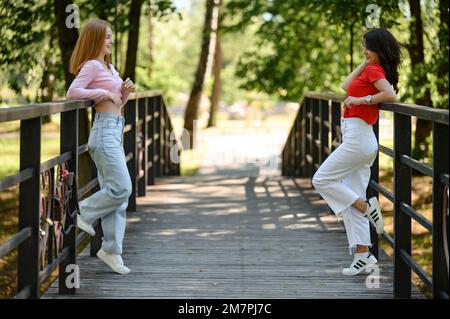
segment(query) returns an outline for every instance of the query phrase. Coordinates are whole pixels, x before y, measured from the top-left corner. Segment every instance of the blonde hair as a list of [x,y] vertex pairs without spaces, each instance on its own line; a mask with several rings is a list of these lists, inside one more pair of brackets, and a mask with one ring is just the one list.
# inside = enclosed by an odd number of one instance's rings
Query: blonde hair
[[[97,58],[100,54],[105,40],[107,27],[111,28],[108,22],[103,20],[97,19],[91,19],[86,25],[82,31],[78,39],[70,60],[70,65],[69,69],[70,73],[77,75],[83,63],[89,60]],[[105,62],[110,63],[111,63],[111,59],[108,53],[105,57]]]

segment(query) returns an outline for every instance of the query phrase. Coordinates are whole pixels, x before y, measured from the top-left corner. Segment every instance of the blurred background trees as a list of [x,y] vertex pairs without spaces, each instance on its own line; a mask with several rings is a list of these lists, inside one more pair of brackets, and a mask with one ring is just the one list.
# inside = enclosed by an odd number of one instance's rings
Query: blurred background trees
[[[185,120],[184,127],[191,131],[191,122],[199,116],[198,108],[207,101],[209,117],[207,126],[213,126],[220,105],[231,105],[238,102],[250,103],[256,99],[266,100],[273,105],[276,100],[297,101],[306,90],[341,92],[340,83],[349,71],[363,60],[361,38],[368,31],[367,18],[377,18],[380,26],[389,28],[402,45],[403,51],[399,96],[401,101],[448,109],[448,1],[440,0],[374,0],[355,1],[349,0],[297,1],[267,0],[113,0],[95,1],[39,0],[10,2],[3,0],[0,4],[0,70],[1,103],[9,105],[49,101],[62,98],[73,77],[67,71],[67,64],[78,35],[78,29],[66,29],[63,24],[70,12],[64,11],[67,5],[73,3],[79,7],[81,26],[91,17],[98,17],[109,21],[114,30],[116,46],[112,58],[122,76],[134,79],[139,90],[161,89],[167,97],[168,104],[182,107]],[[429,125],[418,120],[415,132],[414,156],[421,157],[428,153],[430,130]],[[207,15],[208,6],[217,8],[217,26],[211,26],[212,13]],[[367,10],[369,5],[378,5],[378,11]]]

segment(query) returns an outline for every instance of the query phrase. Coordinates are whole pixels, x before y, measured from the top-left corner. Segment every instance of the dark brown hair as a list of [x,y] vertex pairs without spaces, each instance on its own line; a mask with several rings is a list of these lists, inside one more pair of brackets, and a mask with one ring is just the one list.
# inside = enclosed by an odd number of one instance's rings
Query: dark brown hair
[[393,35],[385,28],[377,28],[367,32],[364,36],[364,44],[366,48],[377,53],[379,57],[380,64],[383,68],[385,72],[386,78],[390,84],[394,87],[395,91],[398,92],[398,87],[399,77],[398,68],[401,62],[401,52],[399,44]]

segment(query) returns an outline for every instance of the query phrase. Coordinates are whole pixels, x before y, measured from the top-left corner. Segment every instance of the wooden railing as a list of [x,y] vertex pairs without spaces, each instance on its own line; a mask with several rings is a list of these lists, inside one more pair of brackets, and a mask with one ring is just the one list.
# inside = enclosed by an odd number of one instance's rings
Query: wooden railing
[[[367,193],[368,197],[381,195],[394,204],[394,239],[385,232],[381,237],[394,249],[394,297],[411,298],[411,271],[415,272],[426,285],[432,290],[433,298],[449,299],[449,258],[448,254],[449,234],[448,196],[449,174],[449,111],[423,106],[398,103],[381,103],[380,110],[393,113],[394,141],[393,149],[379,144],[379,152],[393,158],[394,185],[392,193],[379,183],[379,163],[378,156],[371,169],[371,179]],[[340,145],[341,141],[340,121],[343,96],[310,92],[303,96],[300,107],[282,152],[282,175],[287,176],[312,177],[320,165],[332,151]],[[411,157],[412,117],[432,122],[433,131],[432,136],[433,141],[432,150],[433,164],[429,166]],[[411,256],[411,222],[412,218],[432,234],[432,277],[428,275]],[[411,197],[412,169],[432,178],[432,222],[412,208]],[[374,255],[378,256],[378,236],[372,227],[371,232]],[[375,123],[374,131],[378,140],[379,124]]]
[[[19,184],[19,231],[0,247],[0,259],[18,248],[18,267],[17,272],[18,286],[16,298],[38,298],[41,285],[59,266],[59,293],[64,294],[75,294],[76,288],[66,285],[66,281],[72,280],[73,270],[69,265],[76,265],[76,249],[88,234],[77,230],[75,226],[79,198],[99,188],[95,165],[91,162],[91,180],[84,185],[77,185],[79,157],[88,151],[87,144],[78,145],[78,109],[87,108],[91,113],[91,118],[94,119],[95,111],[92,100],[54,102],[0,109],[0,123],[20,120],[20,166],[19,173],[0,180],[0,192]],[[152,91],[132,94],[124,107],[125,126],[124,131],[124,148],[129,172],[132,182],[132,193],[129,199],[127,211],[136,211],[136,196],[146,196],[146,186],[154,184],[156,177],[180,174],[179,156],[182,148],[174,136],[172,124],[161,93]],[[41,164],[41,127],[42,117],[60,112],[60,155]],[[96,222],[96,236],[91,238],[90,252],[93,257],[101,246],[101,223]],[[42,195],[43,185],[48,190],[47,196]]]

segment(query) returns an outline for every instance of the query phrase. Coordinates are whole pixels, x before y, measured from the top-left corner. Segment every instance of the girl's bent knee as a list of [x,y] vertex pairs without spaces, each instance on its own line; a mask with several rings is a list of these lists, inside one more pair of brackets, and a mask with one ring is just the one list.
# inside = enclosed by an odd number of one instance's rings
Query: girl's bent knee
[[121,187],[116,187],[118,188],[111,189],[111,192],[116,199],[122,202],[128,199],[130,196],[132,192],[132,188],[131,185],[121,185]]
[[320,177],[315,174],[312,179],[312,183],[315,189],[320,189],[327,185],[329,182],[327,180]]

